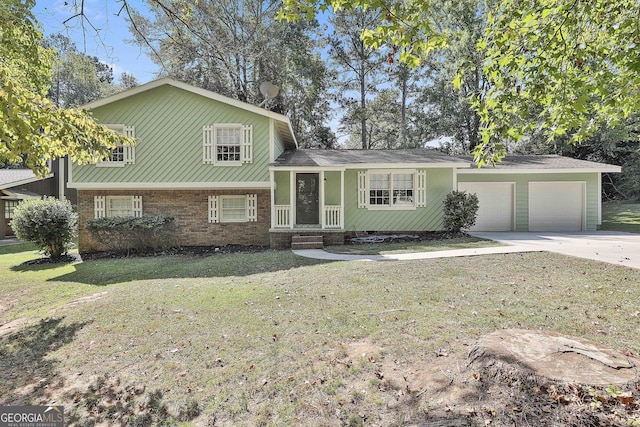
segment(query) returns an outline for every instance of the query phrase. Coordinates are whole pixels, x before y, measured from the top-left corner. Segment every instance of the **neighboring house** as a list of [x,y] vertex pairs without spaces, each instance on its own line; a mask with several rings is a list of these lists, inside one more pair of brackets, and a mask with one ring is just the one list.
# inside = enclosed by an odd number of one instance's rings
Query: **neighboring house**
[[73,165],[69,186],[78,190],[78,209],[80,217],[79,248],[81,252],[101,249],[82,226],[90,218],[121,215],[170,214],[176,218],[178,244],[192,246],[236,244],[288,248],[294,235],[322,235],[326,244],[343,243],[345,236],[363,232],[413,232],[442,230],[443,201],[447,193],[457,188],[473,191],[481,197],[477,230],[595,230],[600,222],[600,177],[602,172],[620,172],[620,167],[553,156],[513,157],[494,168],[477,169],[469,159],[451,157],[431,149],[398,150],[299,150],[288,117],[169,79],[161,79],[85,105],[98,121],[135,138],[136,147],[117,147],[110,161],[89,165]]
[[42,178],[38,178],[30,169],[20,168],[7,168],[0,169],[0,219],[0,239],[14,235],[10,225],[15,207],[23,200],[45,196],[51,196],[59,198],[61,194],[72,202],[76,203],[76,192],[65,185],[68,175],[67,158],[54,160],[49,168],[53,172]]

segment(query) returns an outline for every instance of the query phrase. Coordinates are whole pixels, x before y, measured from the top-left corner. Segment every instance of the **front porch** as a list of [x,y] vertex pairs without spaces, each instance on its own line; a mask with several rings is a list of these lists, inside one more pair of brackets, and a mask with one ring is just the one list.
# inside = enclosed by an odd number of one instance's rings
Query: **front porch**
[[271,229],[276,230],[307,230],[311,231],[324,230],[342,230],[344,226],[344,170],[310,172],[309,170],[301,170],[292,169],[271,171],[271,188],[272,196]]
[[290,247],[291,237],[296,235],[315,236],[322,235],[326,244],[342,244],[344,239],[344,170],[311,170],[307,168],[289,168],[291,169],[271,169],[271,190],[272,194],[271,219],[271,246],[280,248],[285,247]]

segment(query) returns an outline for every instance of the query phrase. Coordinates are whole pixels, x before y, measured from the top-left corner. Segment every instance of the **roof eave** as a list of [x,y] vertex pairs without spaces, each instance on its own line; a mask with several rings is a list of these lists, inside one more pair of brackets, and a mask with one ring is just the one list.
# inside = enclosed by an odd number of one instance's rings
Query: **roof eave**
[[287,116],[267,110],[263,108],[221,95],[217,93],[168,78],[162,78],[150,82],[106,97],[80,106],[81,109],[90,110],[122,100],[162,86],[167,85],[181,89],[198,95],[261,115],[287,124],[287,126],[295,143],[297,144],[289,118]]

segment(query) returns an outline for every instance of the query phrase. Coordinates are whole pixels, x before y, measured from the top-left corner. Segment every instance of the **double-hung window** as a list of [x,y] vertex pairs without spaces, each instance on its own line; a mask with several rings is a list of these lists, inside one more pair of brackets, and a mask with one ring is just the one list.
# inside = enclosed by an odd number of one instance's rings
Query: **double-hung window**
[[203,127],[203,163],[208,164],[235,166],[241,166],[243,163],[252,163],[253,140],[253,131],[252,126],[247,126],[240,124],[215,124],[217,125]]
[[209,223],[253,222],[257,221],[257,194],[247,194],[245,195],[223,195],[209,196],[208,200],[209,208]]
[[[111,150],[110,157],[106,160],[97,164],[97,166],[104,167],[122,167],[128,164],[135,164],[135,146],[125,146],[121,143],[117,143],[116,147]],[[135,138],[135,127],[122,124],[107,124],[105,126],[126,136],[131,138]]]
[[359,186],[358,205],[359,208],[377,209],[412,209],[425,206],[425,175],[424,171],[384,171],[374,170],[372,171],[360,171],[358,175],[358,188]]
[[109,217],[138,217],[142,216],[142,196],[94,196],[94,218]]

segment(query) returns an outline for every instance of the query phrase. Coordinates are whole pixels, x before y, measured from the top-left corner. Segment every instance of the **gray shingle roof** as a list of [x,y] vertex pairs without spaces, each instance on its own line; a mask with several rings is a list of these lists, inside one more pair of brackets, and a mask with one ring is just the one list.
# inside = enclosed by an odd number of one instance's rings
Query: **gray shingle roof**
[[447,155],[432,149],[381,150],[333,150],[311,149],[300,149],[293,151],[286,151],[274,161],[273,166],[290,167],[333,167],[354,165],[415,164],[432,164],[444,167],[470,167],[469,161]]
[[[533,170],[537,169],[544,170],[567,170],[578,169],[582,170],[593,169],[605,169],[613,171],[613,169],[619,169],[619,166],[583,160],[556,155],[511,155],[505,157],[502,161],[494,166],[485,166],[480,170],[500,170],[523,169]],[[475,166],[472,156],[461,156],[461,158],[470,162]]]
[[486,166],[480,169],[476,168],[472,156],[465,156],[453,157],[433,149],[377,150],[340,150],[301,149],[293,151],[286,151],[271,164],[276,167],[355,167],[367,165],[369,167],[392,165],[396,168],[400,165],[431,165],[435,167],[457,167],[461,173],[465,168],[470,173],[490,173],[496,171],[538,170],[543,171],[585,171],[620,172],[620,167],[618,166],[554,155],[516,155],[508,156],[494,166]]
[[8,188],[15,184],[21,183],[25,181],[31,182],[37,180],[36,175],[29,169],[0,169],[0,189],[4,188]]

